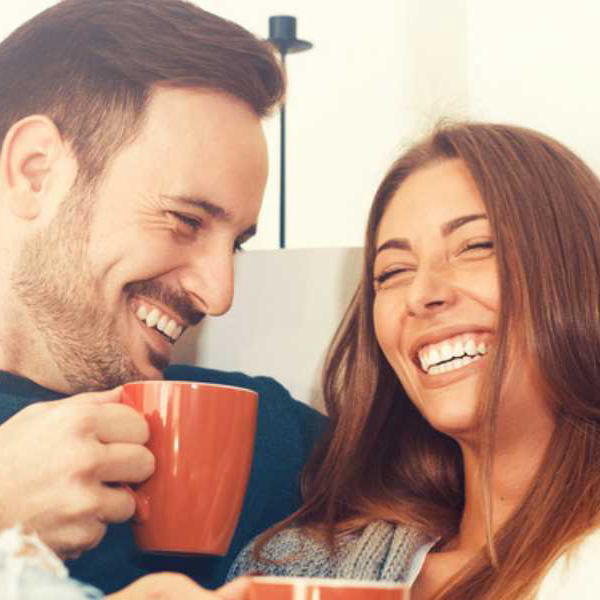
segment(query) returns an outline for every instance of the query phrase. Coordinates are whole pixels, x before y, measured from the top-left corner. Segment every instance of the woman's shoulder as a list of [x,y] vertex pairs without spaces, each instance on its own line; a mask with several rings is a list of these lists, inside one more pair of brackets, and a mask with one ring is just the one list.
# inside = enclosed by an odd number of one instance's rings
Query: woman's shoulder
[[238,555],[229,572],[228,579],[245,574],[309,577],[336,577],[360,579],[375,579],[404,580],[415,553],[424,541],[423,536],[411,528],[378,521],[357,532],[337,536],[332,547],[325,538],[299,527],[290,527],[277,533],[256,552],[256,540],[250,544]]
[[538,600],[562,600],[566,598],[578,598],[578,600],[597,600],[600,587],[600,571],[598,567],[600,558],[600,527],[586,536],[581,542],[558,558],[543,579],[538,592]]

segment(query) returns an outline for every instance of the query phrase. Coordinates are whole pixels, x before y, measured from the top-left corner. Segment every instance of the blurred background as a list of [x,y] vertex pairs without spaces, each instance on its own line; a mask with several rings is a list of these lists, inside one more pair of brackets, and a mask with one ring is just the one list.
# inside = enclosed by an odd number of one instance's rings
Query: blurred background
[[[294,248],[361,246],[367,210],[379,180],[399,150],[429,129],[441,117],[486,119],[526,125],[555,136],[584,157],[596,171],[600,171],[600,83],[598,79],[600,56],[600,3],[596,0],[407,0],[372,0],[366,3],[337,0],[194,0],[197,4],[228,19],[235,20],[259,36],[268,37],[268,16],[285,14],[297,16],[298,37],[313,42],[313,50],[288,56],[289,89],[287,103],[287,247]],[[278,247],[279,181],[279,121],[276,114],[266,124],[271,156],[271,173],[258,234],[247,247],[252,250]],[[50,0],[25,0],[3,4],[0,37],[4,37],[24,20],[54,3]]]

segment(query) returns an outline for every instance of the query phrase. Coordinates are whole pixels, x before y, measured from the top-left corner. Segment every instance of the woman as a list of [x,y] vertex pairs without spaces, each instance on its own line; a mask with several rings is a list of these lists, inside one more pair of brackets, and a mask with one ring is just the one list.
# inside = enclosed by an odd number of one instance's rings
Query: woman
[[402,156],[392,167],[377,191],[368,221],[363,279],[331,348],[324,378],[325,401],[332,423],[331,433],[305,471],[303,508],[240,555],[231,575],[247,572],[405,580],[413,584],[413,599],[498,600],[563,598],[596,573],[588,568],[594,545],[600,547],[600,533],[595,533],[600,515],[600,408],[596,399],[600,370],[600,181],[583,162],[556,141],[527,129],[489,124],[466,124],[444,127]]

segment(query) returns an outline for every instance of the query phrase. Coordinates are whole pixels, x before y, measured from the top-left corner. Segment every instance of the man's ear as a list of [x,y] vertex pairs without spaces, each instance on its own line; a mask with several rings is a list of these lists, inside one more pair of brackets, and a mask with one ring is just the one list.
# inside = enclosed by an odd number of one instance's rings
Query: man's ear
[[47,190],[51,173],[63,146],[62,139],[56,126],[52,120],[42,115],[33,115],[16,122],[9,130],[4,140],[0,157],[0,177],[7,195],[10,210],[19,218],[34,219],[42,209],[44,195]]

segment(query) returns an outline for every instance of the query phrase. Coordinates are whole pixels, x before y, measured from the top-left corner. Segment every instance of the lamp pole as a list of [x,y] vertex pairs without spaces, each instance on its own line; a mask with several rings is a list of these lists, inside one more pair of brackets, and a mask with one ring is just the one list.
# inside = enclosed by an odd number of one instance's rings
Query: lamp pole
[[[281,63],[284,74],[286,74],[286,54],[291,53],[297,53],[311,49],[313,45],[309,42],[297,39],[296,34],[296,18],[292,16],[285,16],[281,15],[269,17],[269,36],[268,41],[277,48],[281,57]],[[286,240],[286,122],[285,99],[281,102],[280,117],[280,213],[279,248],[285,248]]]

